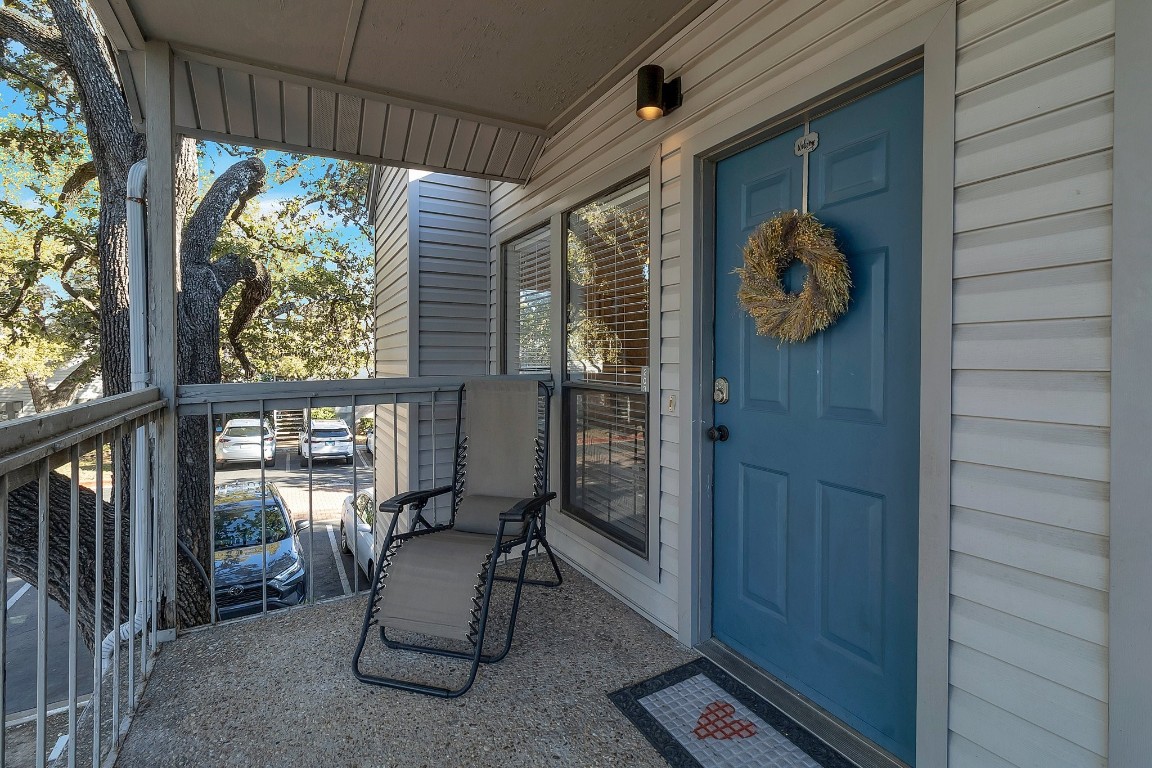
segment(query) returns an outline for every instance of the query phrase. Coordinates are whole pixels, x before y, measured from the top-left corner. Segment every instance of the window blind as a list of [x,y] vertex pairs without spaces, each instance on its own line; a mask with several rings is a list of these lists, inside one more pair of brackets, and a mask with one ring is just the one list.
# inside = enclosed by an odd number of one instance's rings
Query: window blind
[[570,379],[639,387],[648,362],[649,344],[649,211],[648,184],[644,182],[583,206],[569,215],[566,245],[566,262],[569,293],[567,328],[567,363]]
[[642,387],[649,360],[649,188],[646,180],[595,200],[568,214],[565,244],[565,274],[568,291],[566,333],[565,437],[564,442],[566,471],[562,509],[643,558],[649,555],[648,462],[648,398]]
[[549,229],[545,226],[505,245],[506,345],[507,352],[506,371],[524,373],[550,370],[550,328],[551,294],[550,271],[551,254]]

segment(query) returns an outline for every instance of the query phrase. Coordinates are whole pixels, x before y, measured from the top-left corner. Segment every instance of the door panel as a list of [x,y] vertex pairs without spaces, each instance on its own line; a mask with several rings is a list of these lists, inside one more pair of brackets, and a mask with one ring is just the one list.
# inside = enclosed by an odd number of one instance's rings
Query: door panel
[[[754,324],[735,302],[743,246],[755,226],[782,210],[801,207],[805,169],[792,148],[806,128],[799,126],[718,163],[716,175],[715,374],[730,381],[730,401],[714,406],[714,423],[729,426],[730,440],[714,444],[713,631],[717,638],[907,762],[913,760],[915,737],[915,658],[918,489],[922,77],[917,74],[811,121],[808,129],[819,133],[819,145],[808,158],[809,208],[834,231],[850,265],[853,283],[849,309],[833,327],[798,345],[756,335]],[[791,291],[801,287],[806,269],[793,265],[785,280]]]

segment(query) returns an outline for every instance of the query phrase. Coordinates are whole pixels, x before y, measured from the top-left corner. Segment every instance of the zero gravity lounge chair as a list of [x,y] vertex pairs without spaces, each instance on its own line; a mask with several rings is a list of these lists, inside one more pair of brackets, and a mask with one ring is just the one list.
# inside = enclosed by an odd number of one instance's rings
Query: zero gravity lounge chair
[[[353,671],[361,682],[449,698],[463,695],[474,683],[480,663],[500,662],[510,650],[523,583],[557,586],[563,581],[558,563],[545,537],[545,505],[557,495],[547,491],[549,400],[548,386],[535,380],[483,379],[466,382],[459,392],[453,484],[403,493],[381,503],[380,513],[393,515],[375,567],[361,635],[353,659]],[[470,661],[468,680],[460,688],[452,689],[362,672],[360,659],[372,627],[378,625],[381,641],[389,648],[416,651]],[[515,590],[503,648],[492,654],[483,654],[484,638],[495,581],[513,581]],[[556,576],[554,581],[525,581],[527,554],[543,546]],[[465,642],[472,649],[457,651],[399,641],[388,636],[390,630]],[[432,525],[421,512],[432,498],[452,493],[452,519],[445,525]],[[494,569],[502,554],[524,551],[516,576],[497,576]],[[397,523],[405,507],[411,511],[412,531],[397,534]]]

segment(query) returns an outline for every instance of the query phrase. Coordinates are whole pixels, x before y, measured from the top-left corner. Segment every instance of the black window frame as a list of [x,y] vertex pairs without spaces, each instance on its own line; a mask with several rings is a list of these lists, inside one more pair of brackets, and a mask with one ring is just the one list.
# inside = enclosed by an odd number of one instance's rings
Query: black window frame
[[[560,368],[561,388],[561,458],[564,482],[560,492],[560,508],[562,512],[628,552],[648,562],[652,557],[654,546],[652,527],[653,506],[650,492],[653,449],[650,438],[652,421],[650,372],[652,368],[652,308],[654,304],[650,262],[653,257],[651,207],[652,183],[648,171],[631,177],[580,202],[561,216],[561,299],[563,310],[560,332],[562,336]],[[631,187],[647,187],[649,218],[647,223],[649,262],[646,279],[648,296],[647,315],[647,375],[641,375],[641,381],[634,386],[573,379],[569,366],[569,327],[572,293],[569,277],[569,252],[568,239],[571,217],[589,204],[627,192]],[[573,416],[575,409],[575,400],[583,393],[600,393],[610,398],[612,394],[637,397],[643,404],[643,432],[644,436],[642,489],[644,506],[643,537],[632,536],[622,529],[610,525],[594,514],[573,504],[570,495],[576,464]]]

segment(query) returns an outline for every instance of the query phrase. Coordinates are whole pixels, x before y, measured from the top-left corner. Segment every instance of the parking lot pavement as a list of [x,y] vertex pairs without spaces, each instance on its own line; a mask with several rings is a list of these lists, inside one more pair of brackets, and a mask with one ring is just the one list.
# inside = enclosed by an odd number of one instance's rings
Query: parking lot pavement
[[[276,452],[275,466],[264,468],[264,481],[275,484],[288,505],[293,519],[308,519],[310,505],[313,522],[332,520],[338,525],[341,511],[340,506],[347,495],[353,492],[354,477],[357,489],[367,488],[373,484],[372,456],[358,446],[355,466],[346,465],[341,461],[316,460],[311,467],[291,449],[281,449]],[[259,462],[228,465],[215,473],[215,483],[242,481],[257,482],[262,478]],[[310,478],[312,491],[309,498],[309,482]]]
[[[314,593],[317,600],[340,596],[365,588],[366,576],[355,571],[351,555],[341,554],[338,548],[340,522],[343,502],[353,491],[354,478],[357,490],[372,486],[372,456],[358,446],[355,466],[346,465],[341,461],[316,460],[311,467],[292,449],[277,450],[274,467],[264,467],[264,481],[275,485],[283,499],[293,522],[312,519],[313,527],[300,533],[304,557],[312,574]],[[215,483],[243,481],[260,482],[261,466],[253,462],[228,466],[215,472]]]
[[[7,652],[5,702],[5,717],[36,707],[37,636],[37,590],[9,573],[7,580],[6,600],[8,608]],[[49,599],[47,614],[47,699],[51,709],[52,703],[66,700],[68,693],[68,613]],[[92,689],[92,656],[82,642],[78,640],[77,665],[77,695],[87,695]]]

